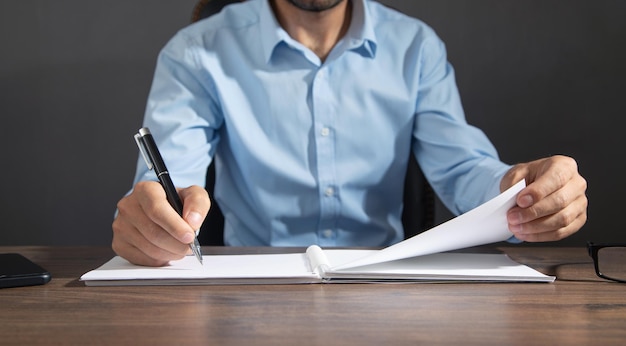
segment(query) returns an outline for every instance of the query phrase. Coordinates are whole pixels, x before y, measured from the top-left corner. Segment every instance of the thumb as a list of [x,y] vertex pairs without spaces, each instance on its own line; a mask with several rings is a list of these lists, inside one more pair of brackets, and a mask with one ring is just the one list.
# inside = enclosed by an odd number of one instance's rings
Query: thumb
[[195,230],[200,228],[210,208],[211,204],[207,191],[203,188],[199,186],[192,186],[180,190],[179,193],[183,202],[183,219]]
[[204,216],[198,212],[196,211],[191,211],[187,213],[187,214],[184,218],[184,219],[194,230],[198,230],[201,226],[204,220]]

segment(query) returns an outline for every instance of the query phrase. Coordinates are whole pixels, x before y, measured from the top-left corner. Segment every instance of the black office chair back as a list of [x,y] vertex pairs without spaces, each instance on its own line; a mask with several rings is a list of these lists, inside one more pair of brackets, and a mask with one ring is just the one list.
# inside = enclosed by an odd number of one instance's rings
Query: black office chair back
[[[435,195],[413,155],[411,153],[404,187],[404,207],[402,217],[405,239],[420,233],[434,226],[435,218]],[[224,218],[218,203],[212,198],[215,184],[215,168],[212,163],[207,169],[206,188],[211,198],[212,206],[202,226],[198,241],[203,245],[214,245],[219,246],[224,245],[223,231],[224,227]],[[243,2],[238,0],[200,0],[194,7],[191,21],[195,22],[220,12],[223,7],[232,3]]]
[[191,19],[192,23],[197,21],[208,17],[221,11],[223,7],[227,5],[239,2],[243,2],[245,0],[200,0],[194,7]]

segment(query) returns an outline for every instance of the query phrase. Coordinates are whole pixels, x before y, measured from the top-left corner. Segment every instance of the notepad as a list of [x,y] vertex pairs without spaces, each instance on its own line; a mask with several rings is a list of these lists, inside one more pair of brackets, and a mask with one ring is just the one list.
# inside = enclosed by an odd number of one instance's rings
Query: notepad
[[448,281],[471,282],[552,282],[556,278],[541,273],[529,267],[514,261],[504,254],[463,253],[449,251],[506,240],[512,236],[507,227],[506,211],[514,205],[517,194],[526,185],[522,181],[488,202],[471,211],[418,235],[381,250],[349,249],[323,249],[313,244],[303,253],[224,255],[203,255],[204,265],[200,265],[193,257],[189,256],[163,267],[146,267],[134,265],[120,257],[115,257],[102,266],[83,275],[80,279],[90,286],[133,285],[196,285],[219,284],[285,284],[371,282],[437,282]]

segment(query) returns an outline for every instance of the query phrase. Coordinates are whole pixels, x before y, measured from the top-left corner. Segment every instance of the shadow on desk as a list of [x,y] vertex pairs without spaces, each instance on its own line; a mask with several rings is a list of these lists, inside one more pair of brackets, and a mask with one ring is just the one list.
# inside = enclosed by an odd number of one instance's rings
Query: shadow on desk
[[561,248],[551,247],[542,247],[518,245],[519,246],[508,246],[498,247],[499,250],[508,255],[514,260],[529,266],[547,275],[556,276],[558,281],[581,282],[609,282],[598,277],[595,273],[592,259],[588,256],[584,248],[577,248],[565,247]]
[[577,263],[567,263],[550,266],[540,271],[545,274],[557,277],[557,280],[561,281],[584,282],[607,282],[609,281],[599,278],[595,273],[593,267],[593,263],[585,262],[581,262]]

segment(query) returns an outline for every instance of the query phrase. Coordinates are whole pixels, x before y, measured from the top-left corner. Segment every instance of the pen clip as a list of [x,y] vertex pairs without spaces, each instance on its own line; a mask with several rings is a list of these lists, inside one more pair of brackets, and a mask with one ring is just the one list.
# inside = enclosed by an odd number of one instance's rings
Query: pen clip
[[142,134],[138,133],[134,135],[134,137],[141,154],[143,157],[149,170],[152,170],[154,166],[148,154]]

